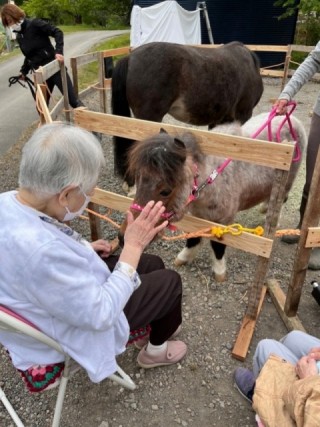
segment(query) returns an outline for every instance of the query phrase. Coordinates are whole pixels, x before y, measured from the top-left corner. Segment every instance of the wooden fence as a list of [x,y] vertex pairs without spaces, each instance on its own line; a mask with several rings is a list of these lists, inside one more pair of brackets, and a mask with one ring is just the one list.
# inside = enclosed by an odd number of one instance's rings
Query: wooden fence
[[[234,357],[244,360],[248,350],[266,290],[266,284],[281,317],[288,329],[304,329],[296,315],[312,246],[320,248],[320,229],[318,223],[320,216],[320,195],[317,191],[320,184],[320,155],[318,155],[308,203],[301,231],[300,241],[297,249],[294,267],[286,296],[281,290],[276,281],[267,278],[268,266],[275,234],[275,227],[284,198],[284,189],[293,154],[293,145],[277,144],[240,137],[223,135],[191,128],[193,132],[199,140],[205,153],[241,160],[275,168],[275,178],[272,190],[272,203],[268,208],[264,237],[257,236],[244,232],[241,236],[223,235],[223,242],[228,246],[254,254],[258,260],[255,266],[255,274],[249,290],[248,306],[242,322],[232,353]],[[191,129],[186,127],[120,117],[104,113],[99,113],[80,108],[74,110],[74,123],[88,130],[108,135],[114,135],[139,140],[158,132],[162,126],[168,133],[176,134]],[[84,55],[73,60],[73,77],[77,83],[77,67],[97,59],[100,64],[99,81],[97,87],[101,91],[100,104],[102,110],[106,109],[105,93],[110,87],[110,79],[104,78],[104,58],[129,52],[129,48]],[[49,112],[45,99],[45,89],[44,82],[53,71],[58,70],[57,64],[51,63],[36,72],[37,91],[37,104],[40,111],[42,123],[51,122],[57,116],[57,111]],[[101,205],[122,212],[127,211],[133,199],[97,188],[93,197],[91,208],[98,210]],[[182,231],[191,232],[204,228],[223,225],[186,215],[177,225]],[[90,215],[90,226],[93,240],[100,237],[99,218]],[[288,69],[284,66],[282,78],[286,78]],[[263,46],[256,46],[254,50],[264,50]],[[287,55],[292,49],[287,47]]]

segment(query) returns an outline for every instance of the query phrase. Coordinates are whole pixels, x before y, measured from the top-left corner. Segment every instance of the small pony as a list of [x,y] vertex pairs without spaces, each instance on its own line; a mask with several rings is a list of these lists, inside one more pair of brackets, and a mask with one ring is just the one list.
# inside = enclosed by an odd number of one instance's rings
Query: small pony
[[[198,126],[208,125],[210,129],[219,124],[238,120],[242,124],[249,119],[263,92],[263,85],[258,57],[240,42],[232,42],[216,48],[191,46],[162,42],[153,42],[141,46],[135,49],[127,56],[118,61],[113,71],[112,78],[112,114],[130,118],[131,112],[138,119],[160,122],[167,113],[180,121]],[[134,141],[126,138],[114,137],[114,152],[115,170],[127,183],[131,187],[134,183],[134,179],[127,173],[128,151]]]
[[[186,203],[194,187],[195,179],[200,183],[205,182],[208,177],[225,159],[211,155],[205,155],[193,134],[189,132],[177,138],[165,133],[161,133],[143,141],[136,143],[130,152],[129,172],[135,176],[136,188],[135,205],[143,206],[150,200],[163,201],[172,222],[179,221],[187,211],[197,217],[227,225],[233,223],[237,212],[248,209],[269,199],[274,179],[274,169],[236,160],[230,162],[212,185],[205,185],[194,201],[189,204]],[[265,123],[269,113],[263,113],[252,118],[242,127],[237,123],[215,127],[214,132],[224,133],[250,137],[254,131]],[[212,254],[212,269],[217,281],[224,281],[226,276],[225,244],[211,240]],[[196,255],[201,239],[199,237],[187,239],[186,246],[178,255],[175,261],[177,266],[192,262]],[[292,116],[291,121],[302,154],[306,145],[307,137],[304,127],[298,119]],[[301,155],[297,162],[292,162],[286,186],[286,198],[291,188],[301,163]],[[286,123],[281,129],[280,136],[282,140],[292,140],[289,128]],[[272,122],[273,135],[284,117],[276,116]],[[265,128],[258,138],[268,140],[268,132]]]

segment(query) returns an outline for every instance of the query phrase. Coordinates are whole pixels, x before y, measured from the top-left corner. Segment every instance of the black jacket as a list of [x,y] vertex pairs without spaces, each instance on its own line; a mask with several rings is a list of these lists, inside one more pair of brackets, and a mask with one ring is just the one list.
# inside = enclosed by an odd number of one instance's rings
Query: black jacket
[[[63,32],[58,28],[41,19],[26,19],[22,22],[21,31],[17,32],[17,40],[21,50],[25,57],[24,62],[20,70],[22,74],[27,75],[30,70],[34,70],[54,60],[56,53],[63,55],[63,51],[64,41]],[[53,37],[55,40],[55,49],[53,46],[49,37]]]

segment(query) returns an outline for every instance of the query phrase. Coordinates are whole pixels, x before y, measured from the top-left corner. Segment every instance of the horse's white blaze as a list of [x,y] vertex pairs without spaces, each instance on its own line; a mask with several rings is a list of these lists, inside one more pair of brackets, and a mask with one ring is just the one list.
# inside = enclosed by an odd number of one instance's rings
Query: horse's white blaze
[[200,245],[198,245],[191,248],[189,248],[185,247],[178,255],[175,261],[175,265],[178,266],[180,266],[192,262],[196,256]]

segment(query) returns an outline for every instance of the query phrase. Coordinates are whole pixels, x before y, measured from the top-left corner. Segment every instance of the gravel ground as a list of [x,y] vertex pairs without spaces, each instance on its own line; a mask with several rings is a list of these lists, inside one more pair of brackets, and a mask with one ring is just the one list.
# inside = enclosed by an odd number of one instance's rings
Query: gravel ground
[[[132,377],[138,386],[133,393],[106,380],[99,384],[92,384],[84,372],[77,373],[69,383],[62,418],[61,427],[161,427],[188,426],[247,427],[255,425],[254,414],[249,404],[238,393],[234,387],[232,375],[237,366],[250,366],[253,352],[258,341],[266,337],[279,338],[286,333],[286,329],[269,296],[265,300],[246,360],[242,363],[232,358],[231,353],[247,305],[248,287],[251,283],[257,261],[255,256],[228,248],[227,252],[228,276],[226,283],[216,284],[211,276],[206,244],[194,264],[178,268],[184,283],[182,339],[188,344],[188,354],[181,364],[169,367],[146,370],[139,368],[136,362],[137,350],[132,346],[118,359],[119,363]],[[28,394],[19,375],[12,367],[3,348],[0,354],[0,384],[26,425],[32,427],[44,427],[50,425],[57,392],[53,390],[35,395]],[[276,241],[267,277],[276,279],[285,292],[290,279],[296,247]],[[5,155],[0,158],[1,176],[0,191],[6,191],[17,187],[17,178],[20,155],[23,144],[38,124],[33,124],[13,148]],[[308,271],[299,308],[298,315],[306,330],[318,336],[319,307],[310,295],[310,280],[319,278],[317,272]],[[282,228],[294,227],[298,221],[298,210],[304,178],[304,159],[303,166],[285,207],[281,221]],[[299,103],[296,114],[304,123],[308,132],[310,123],[310,113],[320,86],[316,83],[307,83],[296,98]],[[113,175],[111,140],[104,136],[102,142],[109,164],[99,183],[100,187],[118,192],[122,184]],[[182,241],[171,243],[160,241],[149,247],[148,252],[161,255],[167,267],[174,268],[173,263],[175,256],[184,245]],[[276,98],[280,92],[280,82],[266,78],[264,95],[255,112],[270,111],[270,98]],[[264,217],[255,208],[239,215],[239,222],[249,227],[263,224]],[[0,405],[0,426],[8,427],[14,424]],[[103,229],[107,240],[115,237],[117,231],[106,224]],[[75,227],[85,235],[89,235],[87,222],[76,222]],[[97,110],[99,105],[95,96],[85,100],[90,109]],[[121,215],[115,213],[114,217],[119,223]]]

